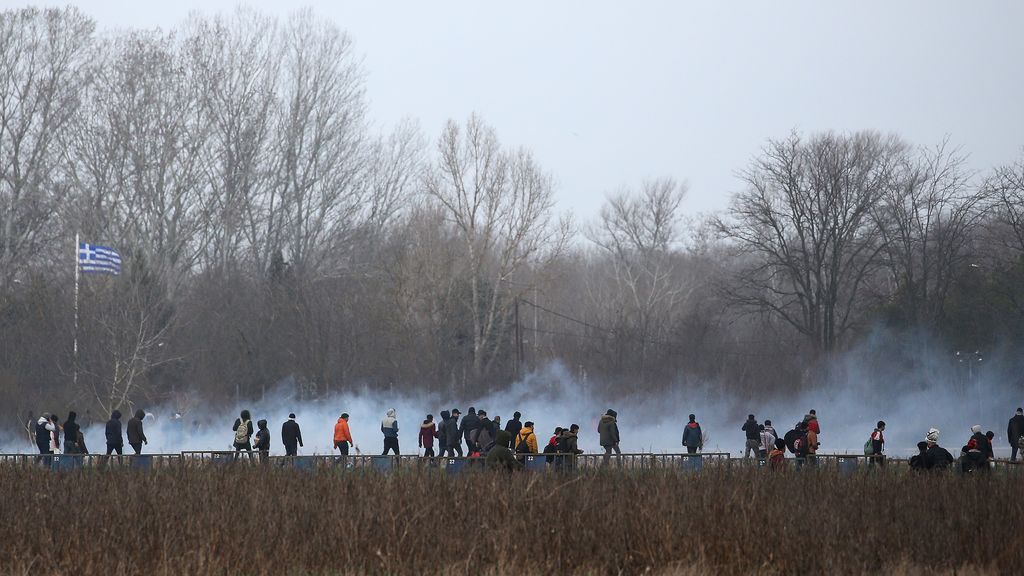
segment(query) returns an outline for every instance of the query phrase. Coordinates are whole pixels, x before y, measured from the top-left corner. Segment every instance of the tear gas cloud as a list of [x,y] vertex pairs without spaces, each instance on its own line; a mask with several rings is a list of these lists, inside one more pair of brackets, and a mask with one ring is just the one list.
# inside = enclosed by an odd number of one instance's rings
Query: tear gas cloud
[[[263,399],[216,411],[194,410],[175,421],[173,406],[142,407],[151,415],[144,423],[149,442],[146,453],[174,453],[187,450],[230,450],[233,439],[231,428],[241,409],[249,409],[254,420],[267,419],[272,436],[272,454],[283,454],[279,430],[290,412],[295,412],[305,441],[299,454],[331,454],[333,427],[342,412],[350,413],[350,426],[355,442],[364,454],[381,453],[383,443],[379,425],[387,409],[396,408],[400,429],[399,436],[402,454],[416,454],[418,429],[428,412],[439,422],[441,411],[457,407],[465,415],[469,406],[486,410],[490,418],[501,415],[502,428],[516,410],[521,412],[523,421],[534,421],[539,444],[543,445],[556,426],[581,425],[579,447],[589,454],[602,451],[598,444],[597,422],[609,407],[617,411],[623,452],[680,453],[681,435],[689,413],[695,413],[707,439],[704,451],[742,453],[745,435],[739,430],[749,412],[761,422],[769,418],[780,435],[815,408],[822,428],[820,453],[860,453],[877,420],[886,421],[886,452],[895,457],[911,456],[930,427],[941,430],[940,443],[955,454],[970,436],[969,427],[977,424],[996,433],[996,455],[1009,454],[1004,425],[1024,399],[1017,380],[1006,375],[997,353],[977,365],[966,366],[951,352],[932,350],[924,337],[913,348],[913,355],[896,360],[881,351],[906,341],[886,331],[876,331],[856,348],[832,362],[826,381],[815,389],[798,394],[761,391],[744,400],[726,396],[715,383],[682,382],[662,393],[630,393],[627,387],[613,392],[614,400],[598,392],[608,388],[576,379],[561,363],[552,363],[530,374],[507,389],[477,398],[442,398],[434,394],[404,395],[363,387],[316,400],[297,401],[292,385],[283,384]],[[34,441],[9,434],[0,441],[2,452],[35,452]],[[103,422],[95,422],[84,431],[88,447],[93,453],[105,450]]]

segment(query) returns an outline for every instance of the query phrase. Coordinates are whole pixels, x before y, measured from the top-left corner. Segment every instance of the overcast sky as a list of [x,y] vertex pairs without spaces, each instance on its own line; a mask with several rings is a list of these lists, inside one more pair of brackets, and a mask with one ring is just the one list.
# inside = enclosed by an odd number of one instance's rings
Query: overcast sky
[[[896,132],[915,144],[936,144],[946,135],[971,155],[971,166],[982,171],[1020,156],[1024,140],[1024,1],[688,2],[677,1],[613,2],[587,1],[541,2],[306,2],[318,15],[349,31],[364,56],[372,118],[384,128],[404,117],[416,117],[432,142],[447,118],[465,119],[474,110],[496,128],[504,143],[528,146],[558,181],[560,205],[585,219],[595,215],[606,193],[651,177],[672,176],[690,183],[689,212],[719,210],[740,185],[735,175],[769,138],[783,137],[794,128],[801,131],[873,129]],[[177,27],[192,12],[229,11],[240,2],[211,0],[135,1],[78,1],[103,29],[131,27]],[[285,15],[301,3],[262,1],[241,2],[269,13]],[[8,8],[26,3],[1,1]]]

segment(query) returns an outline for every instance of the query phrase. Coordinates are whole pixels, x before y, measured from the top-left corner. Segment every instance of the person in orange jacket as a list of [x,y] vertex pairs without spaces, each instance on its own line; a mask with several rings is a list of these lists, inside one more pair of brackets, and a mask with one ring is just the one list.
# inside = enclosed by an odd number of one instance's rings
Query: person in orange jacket
[[348,455],[349,451],[349,446],[354,444],[348,424],[349,414],[342,413],[334,428],[334,434],[333,438],[335,447],[339,450],[342,455]]

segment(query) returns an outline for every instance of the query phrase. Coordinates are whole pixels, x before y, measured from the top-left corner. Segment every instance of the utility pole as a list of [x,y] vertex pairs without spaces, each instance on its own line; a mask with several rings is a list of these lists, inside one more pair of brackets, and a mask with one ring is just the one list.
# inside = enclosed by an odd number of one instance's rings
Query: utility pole
[[519,310],[519,299],[517,296],[514,301],[515,338],[514,372],[515,379],[519,379],[521,373],[522,357],[522,337]]

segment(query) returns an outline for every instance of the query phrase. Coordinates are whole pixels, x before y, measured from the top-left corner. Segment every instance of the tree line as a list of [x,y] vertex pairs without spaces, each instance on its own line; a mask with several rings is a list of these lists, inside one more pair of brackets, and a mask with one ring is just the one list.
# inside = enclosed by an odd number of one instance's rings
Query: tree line
[[[28,410],[90,405],[98,411],[169,402],[184,412],[197,405],[255,398],[280,385],[309,400],[362,386],[397,392],[430,391],[458,399],[500,390],[535,368],[561,361],[581,381],[610,394],[654,392],[667,386],[716,382],[716,389],[739,398],[765,392],[786,393],[827,383],[829,359],[859,343],[878,326],[901,334],[924,334],[930,350],[1019,355],[1024,334],[1024,160],[983,173],[969,170],[965,151],[946,142],[917,145],[895,135],[873,132],[803,134],[797,132],[767,142],[740,174],[742,189],[721,214],[684,215],[681,206],[688,187],[674,178],[655,178],[608,194],[600,213],[591,221],[576,221],[555,209],[556,179],[527,149],[504,145],[487,121],[475,115],[428,136],[408,119],[385,131],[369,122],[364,68],[348,34],[304,10],[282,21],[247,9],[220,16],[191,16],[179,29],[98,32],[94,21],[76,9],[19,9],[0,14],[0,409],[6,422]],[[80,297],[79,356],[73,355],[74,237],[117,248],[125,259],[121,277],[83,277]],[[886,354],[912,366],[917,335]]]

